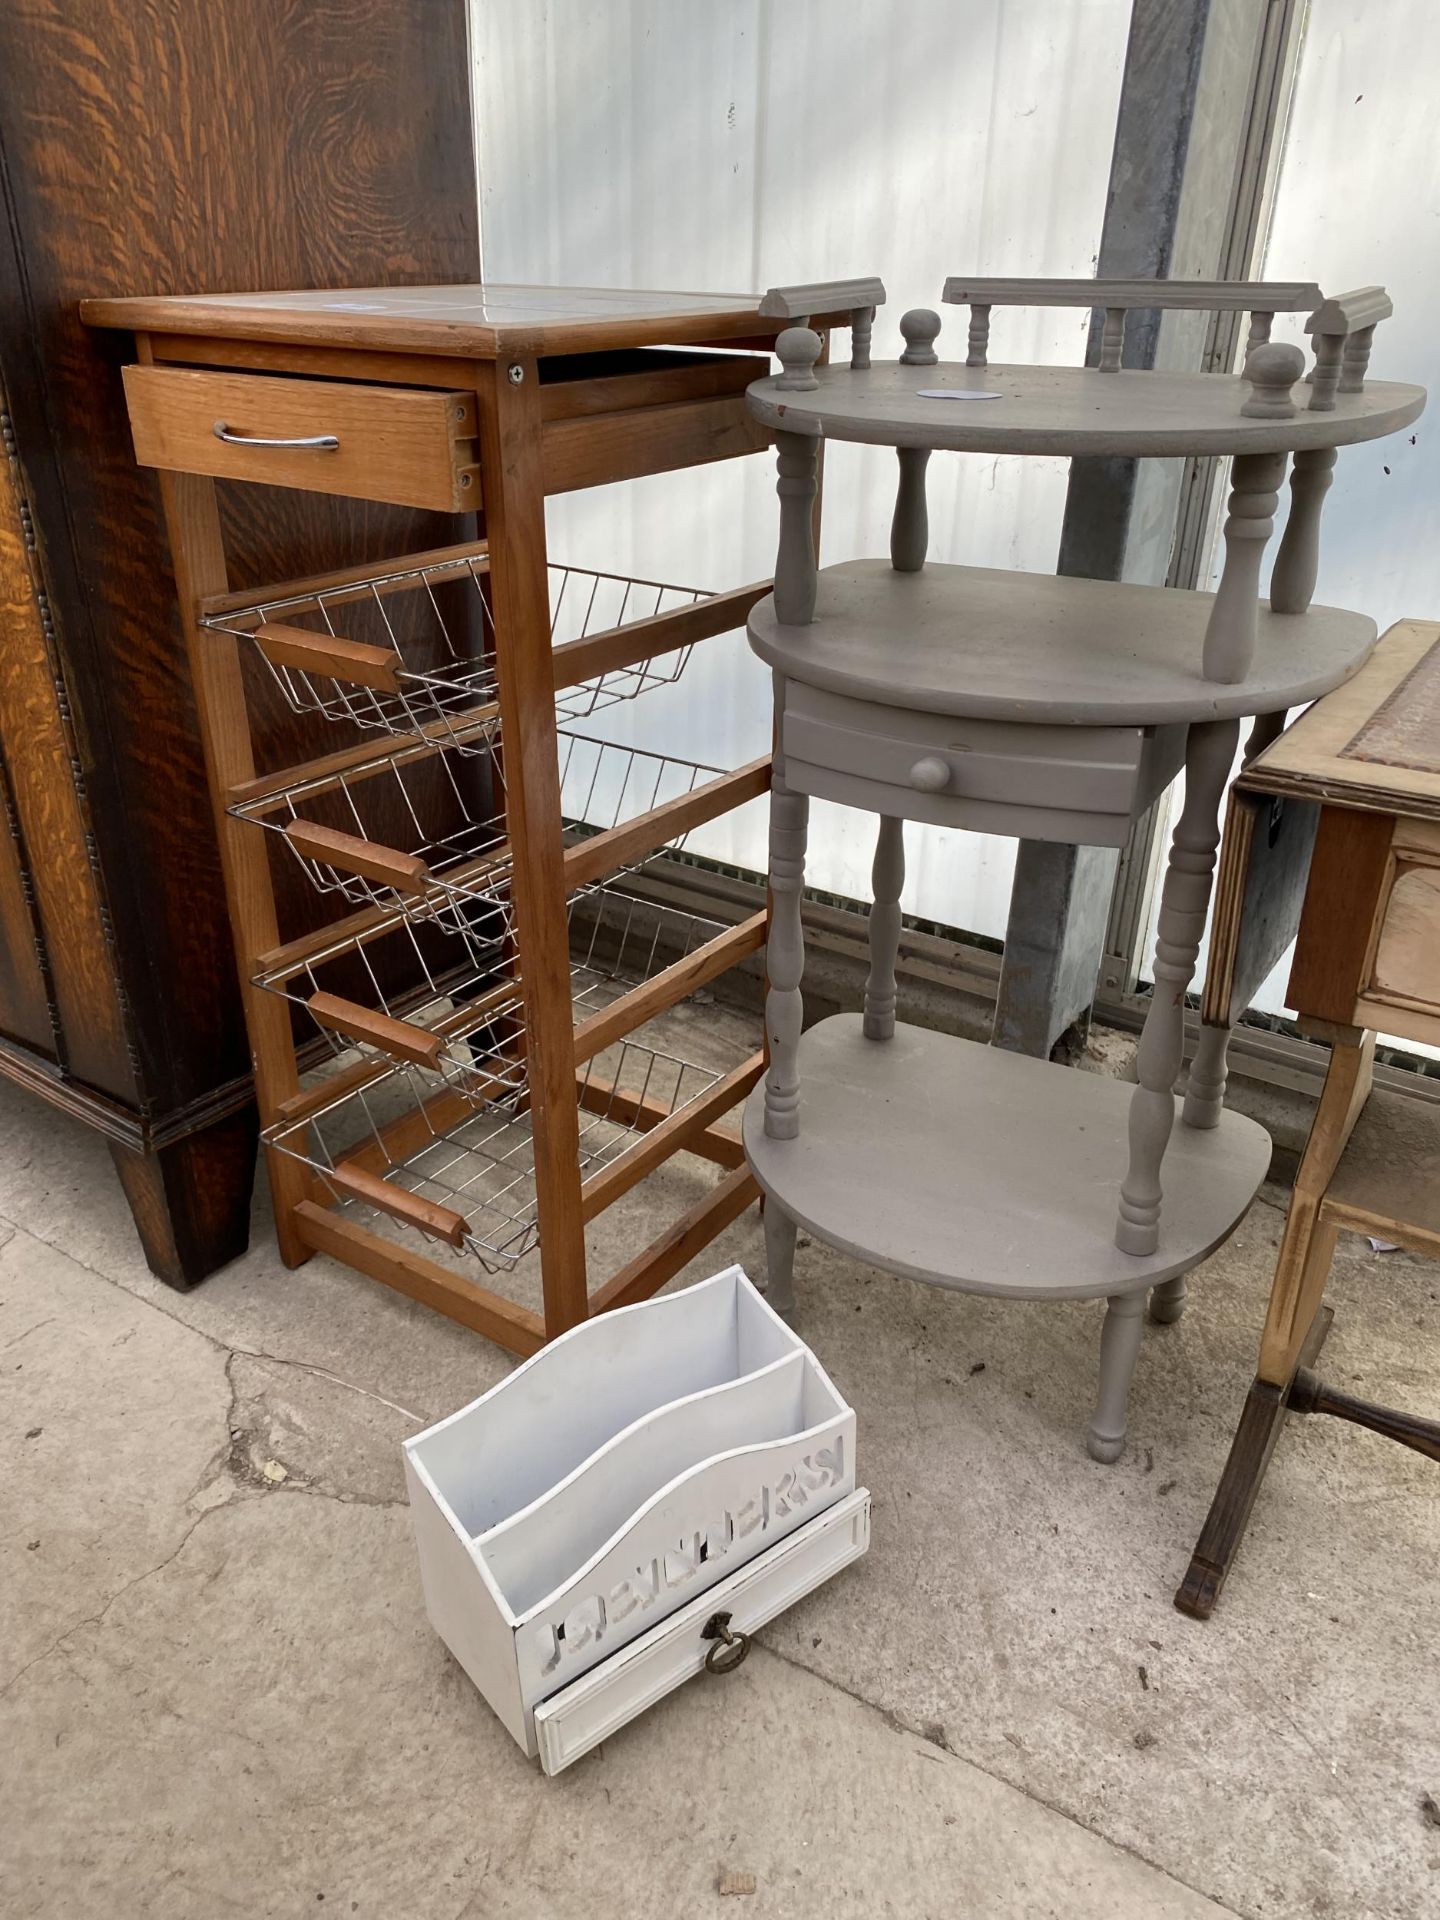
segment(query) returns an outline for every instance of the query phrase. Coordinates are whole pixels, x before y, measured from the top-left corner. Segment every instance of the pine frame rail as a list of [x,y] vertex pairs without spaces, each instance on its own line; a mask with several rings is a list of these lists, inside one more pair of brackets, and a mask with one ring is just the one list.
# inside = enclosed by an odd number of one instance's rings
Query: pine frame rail
[[[533,1129],[542,1309],[537,1313],[425,1251],[422,1239],[391,1237],[337,1209],[336,1193],[298,1159],[267,1149],[280,1253],[294,1267],[322,1251],[523,1356],[586,1317],[651,1295],[759,1195],[727,1118],[764,1071],[760,1053],[677,1109],[607,1082],[596,1056],[766,944],[769,909],[711,939],[595,1011],[572,1014],[566,912],[575,891],[769,789],[768,756],[566,846],[557,773],[556,695],[740,626],[771,583],[757,582],[593,636],[551,646],[543,505],[548,492],[745,454],[764,441],[736,430],[737,362],[615,370],[628,345],[768,349],[785,317],[758,302],[676,304],[662,319],[644,295],[631,322],[578,296],[553,322],[526,319],[524,337],[408,320],[392,328],[374,316],[337,329],[308,315],[199,314],[186,300],[94,303],[90,323],[133,329],[139,368],[174,371],[175,438],[184,456],[158,469],[248,1018],[262,1126],[308,1125],[337,1090],[362,1092],[391,1069],[365,1056],[317,1088],[303,1087],[290,1003],[256,984],[259,975],[302,965],[341,933],[362,939],[386,919],[374,904],[298,936],[281,931],[269,866],[271,837],[235,815],[303,778],[331,786],[389,768],[398,754],[439,755],[468,729],[493,733],[503,770],[504,840],[478,863],[508,862],[516,981],[525,1010],[523,1112]],[[255,766],[242,662],[262,623],[261,652],[387,690],[394,673],[386,650],[286,629],[285,620],[244,622],[261,596],[232,588],[214,483],[250,455],[227,445],[207,469],[207,445],[184,409],[207,381],[287,374],[292,405],[323,414],[330,398],[357,394],[349,445],[364,432],[373,471],[395,470],[395,489],[421,499],[454,485],[461,454],[390,433],[438,410],[388,401],[430,387],[453,408],[452,432],[474,433],[473,506],[483,502],[485,537],[388,562],[396,573],[466,560],[485,572],[494,629],[495,697],[403,739],[347,745],[277,773]],[[680,1150],[718,1167],[719,1183],[611,1276],[591,1286],[584,1237],[586,1224]],[[473,1105],[444,1087],[344,1161],[342,1187],[454,1247],[461,1241],[459,1216],[383,1181],[384,1156]],[[335,995],[313,994],[311,1012],[424,1068],[474,1004],[422,1028]],[[625,1116],[637,1143],[584,1179],[575,1147],[581,1117],[598,1106]],[[862,282],[818,290],[805,315],[816,328],[854,324],[862,343],[881,286]],[[328,606],[373,594],[374,566],[350,566],[266,589],[266,601],[326,594]],[[424,864],[354,837],[353,855],[402,894],[425,890]],[[324,453],[267,453],[266,482],[280,460],[290,485],[325,491]],[[594,348],[594,376],[541,375],[546,354],[580,356]],[[172,391],[163,378],[135,381],[136,392]]]

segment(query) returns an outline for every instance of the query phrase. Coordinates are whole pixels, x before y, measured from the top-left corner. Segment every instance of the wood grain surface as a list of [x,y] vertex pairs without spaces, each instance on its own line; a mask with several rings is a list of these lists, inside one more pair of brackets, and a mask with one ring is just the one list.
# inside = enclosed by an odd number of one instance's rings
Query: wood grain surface
[[[118,374],[131,342],[83,327],[77,302],[114,292],[246,288],[369,279],[402,282],[472,279],[479,263],[461,0],[142,0],[14,1],[0,12],[0,121],[14,260],[0,247],[0,349],[35,518],[48,535],[55,628],[131,1031],[109,1034],[87,1077],[128,1098],[137,1072],[151,1112],[174,1113],[247,1072],[248,1059],[195,723],[152,476],[135,469]],[[470,530],[455,519],[249,487],[222,503],[235,586],[452,542]],[[250,681],[264,769],[340,743],[325,721],[291,716],[259,663]],[[324,912],[282,873],[282,908],[312,926]],[[67,936],[57,921],[45,927],[51,947]],[[423,136],[416,136],[415,101],[424,100]]]

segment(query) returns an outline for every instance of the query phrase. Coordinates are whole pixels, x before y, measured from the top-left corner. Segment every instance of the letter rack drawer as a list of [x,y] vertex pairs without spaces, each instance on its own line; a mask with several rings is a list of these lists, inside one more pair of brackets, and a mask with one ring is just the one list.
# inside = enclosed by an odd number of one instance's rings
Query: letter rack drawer
[[852,698],[787,679],[781,735],[787,785],[797,791],[881,813],[946,826],[1082,844],[1123,846],[1131,820],[1161,791],[1183,763],[1184,726],[1150,728],[1040,725],[949,716]]
[[[870,1497],[855,1485],[855,1418],[814,1357],[735,1266],[688,1290],[601,1315],[557,1338],[475,1403],[405,1443],[406,1472],[427,1611],[434,1627],[516,1740],[552,1774],[707,1664],[743,1658],[744,1636],[866,1550]],[[705,1633],[721,1614],[734,1646]]]
[[152,366],[128,366],[123,373],[137,461],[145,465],[449,512],[473,510],[481,505],[474,395],[463,392],[442,392]]

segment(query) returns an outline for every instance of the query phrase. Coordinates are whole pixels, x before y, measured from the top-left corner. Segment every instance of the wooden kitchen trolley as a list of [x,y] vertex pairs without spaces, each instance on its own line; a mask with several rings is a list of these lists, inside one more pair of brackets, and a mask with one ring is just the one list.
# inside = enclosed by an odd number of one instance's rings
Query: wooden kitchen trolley
[[[635,871],[698,826],[769,791],[770,758],[736,769],[706,767],[604,739],[592,716],[680,677],[695,645],[742,625],[769,582],[720,593],[568,566],[546,553],[545,496],[758,452],[770,439],[743,400],[788,316],[762,313],[755,297],[477,286],[89,301],[85,321],[136,335],[125,388],[138,461],[158,469],[230,903],[281,1250],[291,1266],[322,1250],[525,1355],[593,1313],[651,1295],[757,1196],[737,1135],[719,1124],[761,1077],[761,1054],[723,1074],[677,1056],[646,1024],[765,945],[767,914],[717,927],[655,903]],[[473,516],[470,538],[435,552],[381,555],[320,577],[236,585],[227,572],[223,483],[317,492]],[[720,1166],[719,1184],[595,1290],[587,1277],[585,1224],[682,1149]],[[246,705],[257,674],[294,710],[334,721],[335,751],[291,767],[258,766]],[[878,282],[815,288],[812,326],[851,325],[863,353]],[[474,1277],[505,1272],[538,1247],[544,1311],[535,1312]],[[311,883],[309,924],[280,926],[273,863],[295,860]]]

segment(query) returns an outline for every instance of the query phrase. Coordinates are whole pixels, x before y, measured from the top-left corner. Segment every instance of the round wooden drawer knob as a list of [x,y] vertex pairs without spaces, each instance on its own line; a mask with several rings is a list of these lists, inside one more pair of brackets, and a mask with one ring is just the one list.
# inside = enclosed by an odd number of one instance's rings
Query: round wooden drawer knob
[[937,756],[924,756],[911,766],[909,777],[911,786],[922,792],[937,793],[944,791],[950,783],[951,771],[947,761]]

